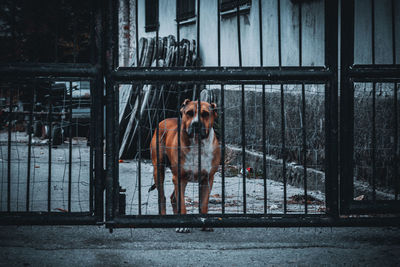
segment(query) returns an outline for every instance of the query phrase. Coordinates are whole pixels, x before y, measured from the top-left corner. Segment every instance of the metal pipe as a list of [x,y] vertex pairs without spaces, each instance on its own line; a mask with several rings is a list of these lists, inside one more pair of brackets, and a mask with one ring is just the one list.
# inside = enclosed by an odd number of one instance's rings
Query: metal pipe
[[284,212],[286,215],[287,211],[287,188],[286,169],[287,154],[286,147],[286,142],[285,137],[286,131],[284,107],[285,107],[284,96],[284,88],[282,83],[280,84],[281,98],[281,143],[282,167],[283,187],[284,208]]
[[30,197],[30,185],[31,165],[31,158],[32,142],[32,138],[33,116],[35,101],[34,103],[36,84],[34,84],[35,88],[32,88],[31,105],[31,109],[29,117],[28,130],[28,149],[27,170],[27,178],[26,199],[26,210],[28,213],[29,209],[30,201],[29,195]]
[[[177,210],[178,214],[182,214],[181,205],[182,207],[181,192],[182,188],[181,187],[181,178],[182,180],[181,173],[181,116],[180,112],[181,98],[181,91],[179,85],[176,87],[178,91],[178,124],[177,128],[178,144],[178,164],[177,162],[178,174],[177,176],[178,180],[178,192],[175,192],[177,196],[177,201],[176,199],[177,207],[178,205]],[[177,43],[178,47],[177,52],[177,57],[179,60],[180,56],[180,23],[177,17]],[[180,14],[180,8],[179,1],[177,1],[176,10],[177,8],[177,14]]]
[[[247,207],[246,198],[246,170],[245,145],[246,147],[245,139],[246,141],[245,134],[245,91],[244,84],[242,84],[241,87],[241,134],[242,156],[242,166],[243,174],[242,172],[243,193],[242,191],[243,197],[243,213],[246,214],[246,205]],[[237,32],[238,42],[238,51],[239,63],[239,67],[242,67],[242,55],[241,42],[240,19],[240,5],[239,0],[236,0],[236,4]]]
[[371,146],[372,153],[371,157],[372,163],[372,187],[373,193],[372,198],[374,202],[376,199],[376,148],[376,82],[373,82],[372,95],[372,148]]
[[8,152],[7,171],[7,211],[10,212],[11,210],[11,135],[12,119],[13,115],[12,110],[13,109],[12,104],[12,92],[13,91],[9,90],[9,110],[8,131]]
[[48,157],[48,197],[47,201],[48,207],[48,212],[52,211],[51,210],[51,177],[52,171],[51,173],[52,167],[51,169],[52,161],[52,111],[53,107],[52,102],[52,92],[50,92],[49,95],[49,112],[48,121],[49,125],[48,130],[49,128],[48,137],[48,150],[49,148]]
[[141,159],[142,147],[142,143],[141,145],[142,140],[141,136],[142,134],[141,121],[142,97],[142,93],[141,91],[142,87],[138,86],[138,107],[137,111],[138,121],[138,213],[140,216],[142,212],[141,207],[141,186],[142,188],[141,179],[141,163],[142,157]]
[[[68,212],[71,212],[71,208],[72,188],[72,144],[73,140],[72,137],[73,133],[72,128],[73,121],[72,120],[72,112],[73,108],[72,95],[73,91],[72,82],[70,82],[69,85],[70,90],[69,99],[69,128],[68,126],[69,133],[69,163],[68,168],[69,166],[68,179]],[[91,140],[92,143],[95,140]]]
[[0,225],[96,225],[100,221],[99,218],[87,213],[68,213],[52,212],[48,213],[38,212],[32,212],[22,212],[0,213]]
[[[262,167],[263,171],[263,184],[264,206],[264,214],[267,214],[267,184],[266,161],[266,109],[265,96],[266,98],[265,91],[265,84],[262,84],[262,143],[263,159],[263,163]],[[259,9],[259,37],[260,43],[259,41],[260,49],[260,67],[263,67],[263,32],[262,23],[263,25],[262,16],[262,1],[260,0],[258,1]]]
[[103,105],[104,97],[104,84],[105,46],[103,45],[104,41],[104,26],[103,28],[104,15],[103,2],[92,0],[92,6],[94,7],[93,26],[93,42],[94,48],[92,53],[94,54],[92,57],[93,61],[92,63],[102,67],[97,73],[94,80],[94,85],[91,89],[91,94],[94,104],[94,117],[92,121],[97,129],[94,134],[95,166],[95,200],[94,198],[95,206],[95,216],[102,221],[104,216],[104,188],[105,184],[104,156],[104,103]]
[[353,198],[353,179],[354,175],[353,171],[354,165],[353,157],[354,151],[354,87],[352,81],[351,83],[349,72],[354,60],[354,0],[341,1],[341,51],[340,60],[341,64],[340,69],[340,94],[341,98],[340,105],[340,120],[341,124],[340,131],[340,175],[341,179],[340,184],[340,211],[343,212],[348,209],[349,205]]
[[[196,129],[198,138],[197,140],[198,144],[198,177],[199,191],[198,196],[199,196],[198,200],[199,206],[199,213],[201,213],[201,209],[204,204],[201,197],[203,190],[207,190],[202,186],[201,157],[201,124],[202,123],[198,123],[198,129]],[[197,99],[197,113],[199,122],[200,122],[201,111],[200,90],[200,85],[197,85],[196,95]],[[204,179],[209,179],[209,177],[204,177]],[[208,181],[206,186],[210,186],[209,185]]]
[[330,80],[325,85],[325,167],[326,178],[325,183],[325,188],[326,210],[329,215],[336,217],[339,215],[339,204],[338,200],[339,196],[338,165],[338,149],[339,145],[338,140],[338,88],[338,0],[331,0],[325,2],[325,57],[325,66],[334,72]]
[[302,133],[303,153],[303,170],[304,182],[303,187],[304,185],[304,189],[305,203],[304,201],[305,214],[309,213],[308,212],[308,208],[307,181],[307,147],[306,130],[307,126],[306,125],[306,111],[305,90],[305,86],[303,82],[302,87]]
[[394,113],[394,121],[393,126],[394,130],[393,132],[394,140],[393,144],[394,152],[394,159],[393,164],[394,176],[395,196],[395,200],[398,200],[399,196],[399,171],[398,164],[399,158],[398,137],[398,108],[397,104],[398,100],[398,87],[397,83],[394,83],[394,103],[393,107]]
[[90,64],[76,63],[0,63],[0,79],[22,78],[22,79],[38,77],[49,77],[47,78],[56,77],[61,77],[65,78],[70,77],[93,77],[99,72],[99,68]]
[[[223,215],[225,212],[225,103],[224,84],[220,84],[221,88],[221,140],[222,143],[221,148],[221,180],[222,178],[221,195],[222,199],[221,200],[221,211]],[[221,0],[217,0],[217,25],[218,23],[217,30],[218,53],[218,67],[221,67]]]
[[116,82],[127,83],[151,83],[156,81],[161,83],[170,82],[200,82],[207,81],[208,84],[213,83],[248,83],[252,81],[275,82],[286,81],[284,82],[301,81],[311,81],[315,83],[326,81],[331,78],[333,72],[322,67],[265,67],[261,68],[257,67],[231,67],[227,68],[221,67],[208,67],[206,68],[198,68],[194,69],[182,68],[120,68],[113,73],[112,77]]

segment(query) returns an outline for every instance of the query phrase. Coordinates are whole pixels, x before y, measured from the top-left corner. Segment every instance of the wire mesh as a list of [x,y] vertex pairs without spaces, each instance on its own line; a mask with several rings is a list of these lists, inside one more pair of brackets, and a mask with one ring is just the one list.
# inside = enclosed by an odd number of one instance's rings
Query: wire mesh
[[[90,97],[90,87],[88,81],[72,82],[59,81],[57,82],[36,82],[31,84],[9,83],[2,83],[0,93],[1,98],[0,109],[2,113],[2,119],[0,123],[1,185],[0,211],[9,211],[13,212],[24,211],[77,212],[85,212],[90,210],[90,201],[89,197],[90,185],[90,142],[89,138],[91,102]],[[8,163],[10,167],[10,184],[8,180]],[[8,143],[10,147],[10,157],[8,157]],[[11,139],[8,138],[8,131],[11,131]],[[10,111],[10,94],[11,96],[11,114]],[[6,208],[10,204],[10,211]],[[6,190],[10,185],[10,191]]]

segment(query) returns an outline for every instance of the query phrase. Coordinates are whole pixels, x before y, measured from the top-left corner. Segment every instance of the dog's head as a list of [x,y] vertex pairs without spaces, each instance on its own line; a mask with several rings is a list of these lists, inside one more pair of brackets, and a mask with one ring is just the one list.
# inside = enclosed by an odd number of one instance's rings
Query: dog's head
[[182,129],[188,134],[189,138],[197,137],[200,132],[200,138],[203,139],[207,138],[214,124],[214,121],[217,116],[216,107],[215,103],[211,103],[200,101],[200,111],[199,113],[198,101],[191,101],[187,98],[183,103],[181,108],[182,122]]

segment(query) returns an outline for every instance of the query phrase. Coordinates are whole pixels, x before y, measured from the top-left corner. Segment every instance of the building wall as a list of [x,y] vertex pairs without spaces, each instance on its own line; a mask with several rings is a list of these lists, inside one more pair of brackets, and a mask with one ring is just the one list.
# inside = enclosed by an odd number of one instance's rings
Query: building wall
[[[301,8],[302,18],[302,65],[307,66],[319,66],[324,65],[324,1],[320,0],[304,1]],[[299,4],[293,4],[290,0],[281,0],[282,66],[299,66]],[[204,66],[218,66],[217,57],[218,53],[217,42],[217,0],[201,0],[200,13],[200,54]],[[253,0],[249,13],[240,16],[242,55],[243,66],[260,66],[259,27],[259,11],[258,0]],[[372,62],[371,9],[371,0],[355,0],[355,63],[365,64]],[[375,45],[376,63],[392,63],[392,43],[391,0],[375,1]],[[277,0],[262,0],[263,56],[264,66],[278,66],[278,31]],[[221,65],[226,66],[239,66],[238,56],[237,20],[235,15],[221,17]],[[177,34],[176,17],[176,0],[160,0],[159,11],[160,28],[159,33],[160,37]],[[145,32],[145,0],[137,0],[139,8],[138,27],[140,37],[154,37],[156,32]],[[196,39],[196,20],[191,23],[181,25],[180,32],[181,38]],[[395,30],[396,42],[396,51],[400,51],[400,15],[396,16]],[[395,0],[395,9],[396,15],[400,13],[400,0]],[[397,56],[397,63],[400,63],[400,56]]]

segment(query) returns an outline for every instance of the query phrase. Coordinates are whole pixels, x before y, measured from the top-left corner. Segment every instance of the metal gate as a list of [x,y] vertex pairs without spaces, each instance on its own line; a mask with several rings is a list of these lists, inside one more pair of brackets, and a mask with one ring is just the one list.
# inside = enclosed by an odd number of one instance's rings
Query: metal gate
[[[299,64],[295,67],[282,66],[280,11],[280,1],[277,0],[279,55],[279,67],[268,67],[263,65],[263,52],[262,15],[259,20],[260,34],[260,67],[242,67],[241,53],[240,10],[238,4],[236,9],[239,67],[221,67],[220,19],[221,11],[218,7],[218,67],[172,68],[146,68],[136,67],[116,68],[118,51],[117,1],[93,1],[93,24],[92,38],[95,48],[91,65],[73,64],[2,64],[0,70],[2,82],[28,81],[48,81],[60,79],[70,82],[77,80],[91,80],[90,150],[90,211],[84,214],[70,211],[53,213],[50,206],[46,212],[33,212],[28,209],[24,212],[12,212],[10,208],[0,214],[0,224],[105,224],[108,228],[129,227],[254,227],[379,226],[400,224],[398,195],[399,186],[398,161],[398,115],[397,92],[400,69],[396,61],[395,40],[393,44],[393,64],[379,65],[354,65],[354,1],[342,1],[340,13],[341,32],[340,51],[338,47],[339,0],[325,1],[325,65],[317,67],[302,67],[301,1],[295,1],[299,6]],[[125,201],[120,199],[119,160],[119,126],[118,122],[119,84],[154,84],[156,89],[165,84],[220,84],[221,106],[219,110],[221,118],[221,149],[222,159],[226,156],[225,129],[224,85],[235,84],[239,86],[241,94],[240,111],[240,138],[242,157],[242,213],[225,213],[225,164],[223,160],[221,171],[221,213],[180,215],[143,215],[141,211],[142,196],[139,189],[137,197],[139,211],[133,215],[124,215]],[[301,127],[301,144],[304,196],[304,212],[290,213],[287,209],[287,149],[285,145],[284,94],[284,84],[298,84],[301,89],[301,107],[305,114],[305,87],[310,84],[324,84],[325,193],[326,210],[315,214],[308,213],[307,148],[306,122]],[[281,123],[280,128],[282,135],[280,150],[282,155],[283,213],[274,213],[267,210],[266,129],[262,131],[262,151],[263,213],[246,213],[246,161],[245,84],[262,85],[262,123],[266,126],[265,95],[267,85],[279,85]],[[373,197],[371,201],[358,201],[354,200],[354,102],[354,82],[372,81],[373,85],[371,151]],[[395,155],[392,159],[393,180],[395,191],[395,200],[377,200],[375,188],[377,136],[376,129],[376,85],[379,81],[393,83],[394,100],[392,108],[395,122],[392,146]],[[197,51],[199,51],[200,27],[200,0],[197,0]],[[141,188],[141,142],[139,138],[138,183]],[[11,173],[8,167],[8,204],[11,193]],[[103,137],[106,145],[106,165],[104,170],[103,153]],[[177,97],[179,103],[183,92],[177,87]],[[103,106],[106,106],[106,124],[104,125]],[[50,189],[52,180],[50,172],[47,184]],[[196,100],[200,102],[200,91],[196,90]],[[338,100],[338,82],[340,86],[340,106]],[[49,188],[47,202],[51,202],[51,192]],[[179,43],[179,22],[177,28],[177,38]],[[160,35],[156,30],[156,45]],[[140,115],[137,119],[140,128],[141,122]],[[51,151],[51,137],[50,133],[49,151]],[[135,43],[139,43],[137,31]],[[105,129],[105,137],[99,129]],[[390,213],[380,217],[374,215]],[[260,8],[263,1],[257,1]],[[105,191],[105,211],[103,195]],[[395,31],[393,22],[393,40]],[[339,121],[339,105],[341,117]],[[157,105],[156,116],[159,110]]]

